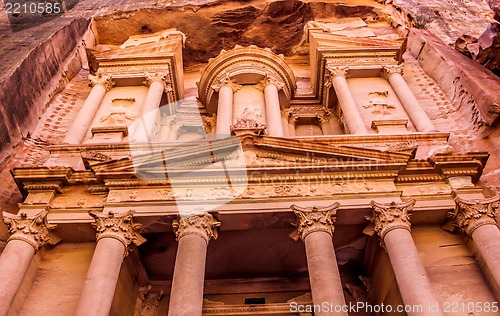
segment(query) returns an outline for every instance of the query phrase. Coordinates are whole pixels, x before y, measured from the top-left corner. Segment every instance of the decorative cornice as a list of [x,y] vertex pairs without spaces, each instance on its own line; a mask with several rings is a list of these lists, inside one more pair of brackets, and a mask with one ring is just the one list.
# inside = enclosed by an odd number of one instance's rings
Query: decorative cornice
[[90,85],[93,87],[97,85],[101,85],[108,91],[112,88],[113,88],[115,84],[111,76],[105,76],[97,75],[99,76],[92,75],[88,75],[88,77],[90,81]]
[[193,234],[197,235],[204,239],[208,243],[210,239],[217,239],[218,236],[217,229],[221,224],[221,223],[214,219],[211,214],[206,213],[202,215],[194,215],[184,218],[179,218],[178,220],[174,220],[172,224],[176,237],[176,240],[188,235]]
[[381,73],[381,77],[387,80],[394,74],[398,74],[403,75],[403,66],[402,64],[400,65],[384,65]]
[[8,226],[8,230],[10,234],[8,241],[15,240],[20,240],[29,244],[34,248],[35,252],[47,243],[55,244],[60,240],[49,232],[58,226],[49,224],[47,220],[47,210],[43,210],[38,213],[33,215],[28,215],[24,212],[18,215],[5,212],[3,212],[3,221]]
[[311,233],[319,231],[325,232],[332,236],[334,231],[334,224],[336,220],[336,214],[340,204],[336,202],[331,205],[324,207],[303,208],[293,204],[290,208],[291,208],[297,217],[297,222],[292,224],[298,228],[289,236],[296,241],[300,239],[304,241],[307,236]]
[[378,203],[372,200],[371,205],[374,211],[372,218],[366,218],[374,224],[374,231],[378,234],[382,241],[387,233],[395,229],[404,229],[410,231],[411,229],[410,217],[416,200],[412,200],[402,203],[390,202],[392,203]]
[[455,198],[456,206],[455,211],[449,214],[450,217],[454,219],[456,227],[460,228],[464,232],[470,236],[476,229],[484,225],[496,225],[496,211],[500,206],[500,195],[492,198],[480,200],[467,200],[457,197]]
[[131,210],[123,213],[117,214],[110,211],[108,213],[104,213],[96,211],[89,211],[89,215],[93,217],[96,222],[92,224],[96,231],[96,238],[97,242],[103,238],[113,238],[121,242],[124,246],[124,258],[128,255],[129,251],[131,251],[136,247],[147,241],[139,234],[142,226],[142,224],[134,223],[133,218],[134,211]]

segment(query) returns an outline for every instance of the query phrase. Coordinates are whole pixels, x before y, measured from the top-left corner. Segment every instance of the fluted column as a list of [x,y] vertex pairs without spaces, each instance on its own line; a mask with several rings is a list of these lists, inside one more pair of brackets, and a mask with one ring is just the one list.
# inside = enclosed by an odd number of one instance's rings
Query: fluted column
[[383,67],[382,77],[388,80],[415,127],[420,132],[426,132],[437,131],[434,125],[421,106],[410,89],[403,77],[402,78],[403,70],[402,65],[389,65]]
[[49,231],[55,228],[55,225],[49,225],[47,221],[47,211],[43,210],[33,215],[27,215],[25,212],[18,215],[3,212],[3,219],[9,230],[10,236],[0,258],[0,316],[6,315],[17,293],[34,255],[42,246],[50,241],[52,237]]
[[374,211],[373,216],[371,219],[374,225],[374,229],[380,238],[387,252],[395,275],[402,299],[405,305],[418,306],[422,307],[422,312],[408,312],[409,316],[433,316],[443,315],[440,308],[438,311],[434,311],[429,307],[438,305],[438,301],[433,293],[430,281],[421,260],[410,232],[411,227],[410,220],[411,213],[415,200],[410,201],[398,204],[394,202],[388,204],[378,203],[372,200],[371,205]]
[[273,79],[267,78],[261,83],[264,87],[263,91],[264,91],[265,104],[266,112],[267,132],[269,136],[284,137],[284,133],[283,128],[281,117],[281,110],[278,92],[282,85]]
[[455,199],[457,207],[453,215],[456,225],[465,233],[470,236],[479,254],[479,258],[484,262],[483,269],[486,275],[485,279],[489,282],[496,297],[500,302],[500,230],[497,225],[495,216],[496,211],[500,206],[499,195],[493,198],[481,200],[465,200],[458,197]]
[[110,76],[104,77],[89,75],[90,82],[93,87],[85,102],[64,139],[62,143],[73,144],[80,144],[83,140],[94,118],[107,91],[108,91],[115,85]]
[[230,79],[229,75],[225,75],[227,76],[223,78],[217,84],[211,87],[218,93],[217,123],[216,126],[216,138],[223,138],[231,136],[231,127],[233,120],[233,101],[234,97],[233,95],[241,86],[236,84]]
[[128,255],[128,251],[146,241],[139,233],[141,225],[133,222],[133,212],[131,211],[119,214],[115,214],[111,212],[103,213],[90,211],[89,213],[96,221],[94,225],[96,229],[97,244],[95,249],[80,297],[75,315],[80,316],[105,316],[109,315],[122,262],[124,257]]
[[319,316],[332,315],[348,315],[347,312],[340,312],[335,310],[345,306],[345,301],[343,293],[343,289],[332,240],[335,218],[340,203],[336,203],[326,207],[314,207],[310,209],[302,208],[292,204],[291,208],[297,217],[296,227],[298,229],[290,235],[295,240],[302,239],[305,244],[307,260],[313,303],[315,305],[324,306],[324,304],[335,307],[333,309],[320,311],[314,314]]
[[365,134],[369,132],[364,122],[349,88],[346,78],[348,74],[348,67],[337,67],[328,65],[326,67],[330,74],[330,80],[329,82],[333,87],[337,96],[339,105],[341,109],[348,129],[351,134]]
[[133,132],[134,141],[141,142],[149,142],[153,141],[153,131],[155,126],[155,122],[158,114],[158,110],[164,92],[167,88],[171,91],[170,82],[165,74],[152,73],[146,75],[146,79],[143,83],[149,88],[142,107],[140,117]]
[[209,239],[217,239],[217,227],[220,226],[220,222],[216,221],[209,213],[202,215],[195,215],[177,220],[172,223],[178,242],[178,246],[173,276],[168,315],[175,316],[202,316],[203,294],[203,290],[205,270],[206,255]]

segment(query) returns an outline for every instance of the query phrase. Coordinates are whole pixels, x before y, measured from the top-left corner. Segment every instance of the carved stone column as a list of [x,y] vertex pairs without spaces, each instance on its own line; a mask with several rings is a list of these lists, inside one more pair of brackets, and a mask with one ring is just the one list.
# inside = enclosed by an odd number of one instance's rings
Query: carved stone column
[[349,88],[346,78],[348,74],[348,67],[337,67],[326,65],[330,75],[330,82],[334,89],[337,96],[339,105],[341,109],[348,129],[351,134],[366,134],[368,131]]
[[417,305],[423,307],[423,312],[408,312],[409,316],[443,315],[440,309],[435,312],[429,310],[429,306],[434,306],[439,303],[432,290],[430,282],[411,235],[410,230],[411,227],[410,220],[411,213],[415,200],[411,200],[407,202],[398,204],[394,202],[387,204],[383,204],[372,201],[371,205],[374,211],[374,215],[370,220],[373,222],[375,231],[381,239],[381,243],[385,248],[389,257],[403,301],[405,305]]
[[290,137],[295,137],[296,135],[296,127],[298,119],[296,115],[292,114],[291,116],[290,114],[288,121],[289,131]]
[[217,121],[216,128],[216,138],[223,138],[231,136],[231,127],[233,120],[233,94],[238,90],[240,86],[232,82],[232,81],[228,75],[217,84],[211,87],[218,93]]
[[164,142],[168,141],[172,126],[172,123],[175,117],[175,116],[162,115],[161,120],[161,124],[160,131],[158,136],[158,140]]
[[128,255],[128,251],[146,241],[139,233],[141,225],[133,222],[133,212],[129,211],[121,214],[107,213],[103,213],[90,211],[89,213],[97,222],[93,225],[96,229],[97,243],[80,297],[75,315],[80,316],[85,316],[89,315],[98,316],[104,316],[109,314],[123,258]]
[[181,129],[183,125],[179,123],[175,123],[175,121],[171,126],[167,141],[172,142],[176,141],[179,135]]
[[133,132],[134,136],[134,141],[143,142],[153,142],[153,132],[159,108],[164,91],[167,89],[171,90],[170,82],[165,74],[152,73],[146,75],[146,79],[144,83],[149,89],[141,109],[141,114],[137,125]]
[[281,113],[282,126],[283,126],[284,137],[290,137],[289,127],[288,118],[290,114],[289,111],[285,110],[284,109]]
[[457,226],[471,238],[479,255],[478,259],[484,262],[484,264],[480,264],[493,291],[498,300],[500,301],[500,230],[496,222],[495,215],[496,211],[500,206],[499,195],[493,198],[475,201],[465,200],[458,197],[455,199],[457,206],[453,217]]
[[63,143],[72,144],[80,144],[83,140],[86,134],[105,95],[114,85],[114,83],[110,76],[101,77],[89,75],[89,79],[93,87],[83,106],[74,121],[63,141]]
[[[325,304],[331,305],[338,308],[345,305],[343,290],[332,240],[336,212],[341,204],[335,203],[326,207],[307,209],[292,205],[291,208],[297,217],[296,228],[298,229],[290,235],[295,240],[302,239],[305,244],[308,268],[312,294],[313,303],[321,306]],[[328,315],[348,315],[347,312],[335,312],[335,308],[330,311],[321,311],[314,314],[319,316]]]
[[331,116],[324,114],[318,117],[320,122],[323,135],[332,135],[333,133],[332,127],[330,123]]
[[266,78],[263,83],[264,89],[265,104],[266,112],[267,132],[269,136],[280,137],[284,137],[284,133],[283,128],[281,117],[281,110],[278,92],[282,87],[282,85],[274,80],[270,78]]
[[18,215],[3,212],[3,219],[9,230],[10,236],[0,258],[0,315],[6,315],[17,293],[35,253],[44,245],[50,242],[52,237],[49,231],[55,228],[55,225],[48,224],[46,216],[48,212],[44,210],[32,215],[27,215],[25,212]]
[[416,128],[420,132],[426,132],[437,131],[437,130],[413,94],[402,76],[403,70],[402,65],[394,66],[383,66],[382,77],[388,80],[399,99]]
[[205,270],[206,255],[209,239],[217,239],[217,227],[220,226],[220,222],[216,221],[209,213],[202,215],[195,215],[177,220],[172,223],[178,241],[178,245],[171,291],[168,315],[179,316],[202,316],[203,290]]

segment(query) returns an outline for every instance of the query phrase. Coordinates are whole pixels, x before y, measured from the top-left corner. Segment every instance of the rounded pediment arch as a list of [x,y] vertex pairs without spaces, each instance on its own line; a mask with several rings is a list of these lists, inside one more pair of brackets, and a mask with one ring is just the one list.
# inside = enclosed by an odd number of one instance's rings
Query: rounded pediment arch
[[215,113],[217,109],[217,101],[218,89],[223,85],[231,84],[236,88],[243,85],[264,85],[270,81],[277,85],[279,92],[280,103],[282,107],[289,107],[290,100],[293,98],[296,87],[296,79],[290,67],[285,63],[283,55],[278,55],[274,53],[268,48],[263,49],[256,46],[245,47],[237,46],[233,49],[228,51],[223,50],[217,57],[210,59],[208,65],[203,69],[198,87],[199,99],[209,112]]

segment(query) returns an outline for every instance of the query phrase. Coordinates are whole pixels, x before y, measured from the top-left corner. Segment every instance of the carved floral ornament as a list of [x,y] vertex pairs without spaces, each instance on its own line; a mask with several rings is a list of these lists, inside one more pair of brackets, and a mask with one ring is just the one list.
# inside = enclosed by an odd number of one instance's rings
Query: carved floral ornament
[[382,241],[387,233],[395,229],[404,229],[410,231],[411,225],[410,221],[411,215],[415,202],[416,201],[412,199],[403,203],[390,202],[389,204],[385,203],[378,203],[374,201],[371,201],[371,205],[373,209],[373,217],[366,218],[374,224],[374,229]]
[[108,76],[98,75],[88,75],[88,77],[90,81],[90,85],[93,87],[97,85],[101,85],[108,91],[112,88],[113,88],[115,84],[111,76],[107,75]]
[[211,86],[213,90],[217,92],[218,93],[222,87],[227,86],[231,88],[234,94],[235,93],[242,87],[242,86],[238,84],[230,78],[230,76],[228,72],[215,81],[217,82]]
[[400,65],[384,65],[382,69],[382,75],[381,73],[382,78],[386,79],[387,80],[394,74],[398,74],[403,75],[403,66],[402,64]]
[[96,240],[98,241],[103,238],[113,238],[121,242],[124,246],[124,256],[128,256],[129,250],[132,250],[146,241],[140,234],[139,235],[142,225],[138,223],[134,223],[133,218],[134,211],[131,210],[123,213],[116,214],[111,211],[105,213],[94,211],[89,211],[89,215],[95,219],[95,223],[92,224],[96,231]]
[[291,223],[298,228],[290,234],[290,237],[296,241],[300,239],[305,240],[306,236],[311,233],[320,231],[325,232],[332,236],[334,231],[334,224],[336,220],[336,214],[340,204],[336,202],[331,205],[324,207],[303,208],[293,204],[290,208],[291,208],[297,217],[296,223]]
[[204,239],[208,243],[210,239],[217,239],[218,236],[217,229],[221,224],[220,222],[213,218],[211,214],[206,213],[201,215],[194,215],[184,218],[179,218],[178,220],[174,220],[172,224],[176,237],[176,240],[188,235],[193,234],[197,235]]
[[145,76],[145,80],[143,84],[147,86],[148,87],[150,87],[153,82],[157,82],[161,83],[164,87],[165,92],[172,92],[173,90],[172,83],[171,85],[170,75],[168,71],[166,71],[162,73],[153,72],[155,73],[147,73]]
[[456,206],[455,211],[448,215],[455,220],[454,225],[469,235],[470,235],[478,228],[484,225],[496,225],[496,220],[495,216],[496,211],[500,206],[500,195],[489,199],[479,200],[465,200],[458,197],[455,198]]
[[58,226],[49,224],[47,220],[47,210],[43,210],[38,213],[33,215],[28,215],[24,213],[17,215],[5,212],[3,212],[3,221],[8,226],[8,230],[10,234],[8,241],[15,240],[20,240],[29,244],[34,248],[35,252],[41,248],[44,244],[49,244],[55,245],[60,239],[49,232]]

